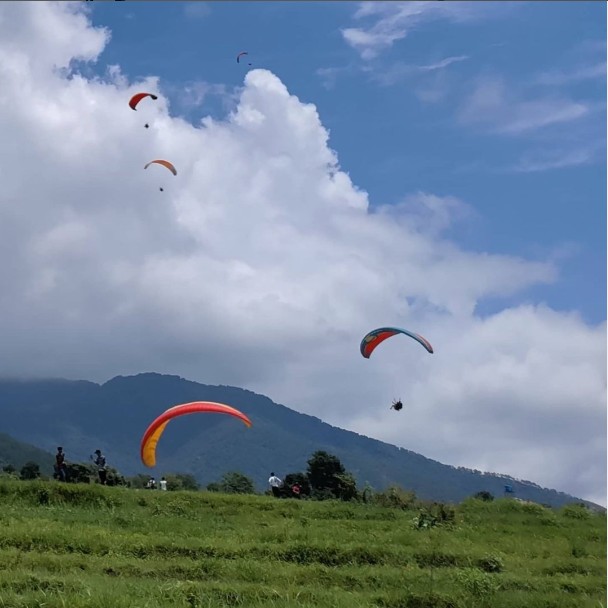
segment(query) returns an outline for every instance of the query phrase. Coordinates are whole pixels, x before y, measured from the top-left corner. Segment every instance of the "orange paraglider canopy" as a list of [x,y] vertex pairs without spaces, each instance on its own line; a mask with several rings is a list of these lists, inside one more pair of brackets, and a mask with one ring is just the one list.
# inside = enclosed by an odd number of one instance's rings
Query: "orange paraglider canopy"
[[177,171],[172,163],[166,160],[161,159],[157,159],[151,161],[145,165],[144,169],[146,169],[152,164],[159,164],[165,167],[171,171],[174,175],[177,175]]
[[157,444],[166,426],[173,418],[188,414],[199,413],[218,413],[227,414],[239,419],[249,428],[253,425],[247,416],[235,408],[224,404],[206,401],[199,401],[173,406],[167,410],[153,421],[145,432],[142,438],[140,448],[140,453],[141,459],[145,466],[152,467],[156,465],[156,458],[155,454]]

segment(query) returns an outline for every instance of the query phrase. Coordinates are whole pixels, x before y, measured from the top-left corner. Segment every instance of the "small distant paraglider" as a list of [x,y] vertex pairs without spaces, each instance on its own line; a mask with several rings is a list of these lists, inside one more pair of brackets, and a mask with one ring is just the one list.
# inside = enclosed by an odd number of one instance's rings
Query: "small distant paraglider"
[[403,407],[403,405],[400,399],[398,400],[393,400],[392,404],[390,408],[390,409],[394,409],[396,411],[400,411]]
[[[236,59],[238,64],[239,62],[240,64],[240,58],[243,56],[249,55],[247,51],[240,51],[242,52],[238,53]],[[249,63],[247,64],[250,66],[253,64]]]
[[[144,92],[140,92],[132,96],[129,101],[129,105],[133,111],[137,111],[137,106],[144,98],[149,97],[153,100],[157,100],[158,98],[157,96],[151,93]],[[145,123],[144,127],[147,129],[150,127],[149,123]]]
[[[167,160],[161,159],[156,159],[151,161],[144,166],[144,169],[147,169],[150,165],[154,164],[158,164],[163,166],[173,173],[174,176],[176,176],[177,172],[173,164]],[[165,190],[161,187],[159,189],[162,193]]]

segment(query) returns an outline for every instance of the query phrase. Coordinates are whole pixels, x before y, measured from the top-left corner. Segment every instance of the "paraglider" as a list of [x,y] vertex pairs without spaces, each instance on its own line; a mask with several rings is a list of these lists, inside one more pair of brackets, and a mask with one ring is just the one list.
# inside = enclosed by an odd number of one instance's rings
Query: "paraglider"
[[137,106],[142,99],[149,97],[153,100],[157,100],[159,98],[152,93],[142,92],[133,95],[129,102],[129,106],[130,106],[132,110],[136,111]]
[[387,339],[398,334],[404,334],[412,338],[418,342],[431,354],[434,352],[432,346],[424,337],[404,329],[389,327],[384,327],[373,330],[366,335],[361,342],[360,347],[360,351],[363,357],[369,358],[377,346]]
[[400,411],[403,407],[401,400],[393,400],[392,404],[390,408],[390,409],[394,409],[396,411]]
[[[133,95],[129,101],[129,105],[133,111],[137,111],[137,106],[143,98],[149,97],[153,100],[158,100],[158,97],[152,93],[142,92]],[[147,130],[149,127],[149,122],[144,125]]]
[[177,405],[170,408],[160,415],[149,425],[142,438],[140,446],[140,453],[141,459],[145,466],[152,467],[156,465],[156,446],[167,425],[173,418],[185,415],[197,413],[218,413],[230,415],[241,420],[247,427],[251,427],[252,423],[247,416],[235,408],[224,404],[206,401],[201,401]]
[[[166,160],[161,159],[157,159],[151,161],[145,165],[144,169],[147,169],[150,165],[155,164],[159,164],[165,167],[170,171],[176,176],[177,172],[173,164]],[[160,192],[164,192],[164,187],[159,187]]]
[[[239,53],[238,54],[236,59],[238,64],[239,62],[240,64],[240,58],[243,56],[248,55],[248,52],[244,51],[243,51]],[[249,63],[247,64],[250,66],[253,64]]]

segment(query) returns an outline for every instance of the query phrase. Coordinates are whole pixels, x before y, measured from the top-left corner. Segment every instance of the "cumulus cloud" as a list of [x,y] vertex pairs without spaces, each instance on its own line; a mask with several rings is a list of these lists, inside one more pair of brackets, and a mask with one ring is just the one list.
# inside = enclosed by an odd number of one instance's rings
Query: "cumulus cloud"
[[[234,110],[223,119],[206,118],[196,126],[172,114],[156,78],[131,83],[115,66],[101,78],[87,78],[74,69],[74,60],[99,61],[110,33],[91,26],[82,3],[0,3],[0,143],[2,190],[0,197],[0,331],[4,375],[51,376],[105,380],[113,375],[150,371],[174,373],[203,382],[242,386],[343,427],[392,442],[452,464],[479,465],[596,499],[605,489],[605,325],[591,328],[575,315],[555,312],[546,306],[519,306],[482,319],[475,310],[486,297],[512,296],[529,287],[559,279],[554,262],[464,250],[446,236],[454,220],[467,221],[467,204],[453,197],[418,191],[398,205],[369,207],[368,197],[341,167],[315,106],[297,99],[269,70],[249,71]],[[406,338],[389,340],[368,361],[359,356],[358,343],[368,329],[388,323],[408,327],[427,336],[437,351],[432,356]],[[160,95],[136,115],[125,105],[131,94],[143,88]],[[151,158],[168,158],[178,167],[176,177],[158,165],[142,170]],[[400,417],[387,410],[394,396],[402,396],[407,408]]]

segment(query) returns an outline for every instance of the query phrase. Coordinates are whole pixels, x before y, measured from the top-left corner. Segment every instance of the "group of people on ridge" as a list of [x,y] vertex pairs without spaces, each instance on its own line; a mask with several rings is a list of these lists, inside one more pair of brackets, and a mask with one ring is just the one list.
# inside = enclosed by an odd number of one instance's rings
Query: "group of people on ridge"
[[[152,475],[147,482],[144,489],[157,489],[157,486],[155,478]],[[158,486],[161,491],[166,491],[167,489],[167,482],[165,478],[163,476],[159,482],[159,486]]]
[[[276,476],[274,472],[271,472],[268,482],[273,495],[275,497],[279,498],[282,494],[281,490],[284,486],[283,482],[280,478]],[[296,481],[289,489],[291,493],[291,496],[299,499],[301,495],[301,487]]]
[[[67,464],[63,447],[57,447],[57,452],[55,456],[54,473],[54,477],[60,481],[67,482]],[[90,458],[97,467],[99,482],[103,485],[107,485],[107,471],[106,458],[98,448],[94,453],[96,456],[90,455]]]

